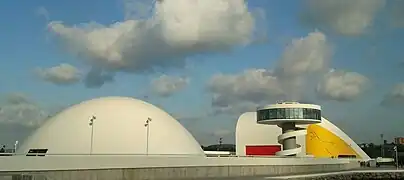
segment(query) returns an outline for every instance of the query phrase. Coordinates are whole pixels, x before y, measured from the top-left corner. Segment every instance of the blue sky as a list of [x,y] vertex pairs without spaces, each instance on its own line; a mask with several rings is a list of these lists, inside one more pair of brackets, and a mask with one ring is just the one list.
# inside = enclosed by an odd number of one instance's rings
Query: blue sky
[[[186,67],[172,68],[163,67],[164,71],[148,73],[129,73],[119,69],[114,69],[114,81],[95,88],[88,88],[80,81],[68,84],[55,84],[38,75],[34,70],[41,67],[43,71],[66,62],[85,74],[94,64],[85,63],[88,58],[80,57],[69,52],[61,33],[47,27],[48,23],[55,21],[63,21],[62,26],[68,28],[81,23],[95,22],[106,25],[124,21],[124,3],[118,0],[106,1],[89,0],[85,1],[57,1],[41,0],[28,2],[7,1],[2,3],[0,10],[4,16],[0,16],[0,52],[3,56],[0,62],[1,81],[0,92],[3,98],[13,93],[22,93],[46,111],[54,111],[56,107],[64,107],[97,97],[115,95],[143,98],[146,94],[149,101],[162,107],[166,111],[184,117],[193,117],[181,120],[202,142],[211,143],[215,141],[215,131],[229,131],[226,141],[231,142],[237,116],[246,108],[232,113],[228,112],[204,116],[218,108],[212,105],[212,94],[220,94],[220,92],[212,92],[209,86],[210,79],[218,74],[237,75],[248,69],[265,69],[274,70],[282,68],[280,64],[287,45],[293,44],[292,40],[308,37],[308,33],[319,31],[327,38],[327,43],[333,51],[326,69],[334,68],[342,71],[359,73],[369,81],[364,88],[362,84],[352,86],[360,89],[352,99],[336,98],[318,98],[313,91],[302,93],[310,95],[310,100],[322,105],[325,113],[331,120],[358,141],[376,141],[380,133],[385,133],[389,138],[404,135],[399,126],[404,125],[401,120],[403,104],[395,104],[391,111],[379,104],[395,85],[404,83],[404,67],[399,64],[404,62],[402,48],[403,32],[401,27],[392,27],[387,23],[396,18],[389,15],[390,4],[381,5],[373,1],[365,2],[355,2],[345,1],[339,4],[330,4],[336,7],[331,11],[309,10],[316,13],[309,23],[302,22],[302,14],[307,11],[310,1],[275,1],[261,0],[247,1],[250,13],[258,8],[265,13],[265,18],[257,21],[254,27],[265,33],[266,37],[259,36],[258,40],[247,44],[235,43],[227,47],[230,51],[214,51],[186,53],[182,56],[175,56],[174,59],[186,59]],[[151,93],[150,83],[162,74],[175,77],[188,77],[190,82],[168,97],[164,97]],[[344,14],[362,12],[360,18],[370,18],[373,22],[365,22],[366,26],[355,31],[346,31],[340,32],[331,24],[333,19],[344,20]],[[315,78],[308,78],[303,82],[315,89],[317,83],[312,79],[323,78],[324,74],[316,72]],[[347,29],[361,22],[345,20],[342,26]],[[257,104],[273,103],[276,97],[269,97],[263,102],[246,101]],[[340,12],[337,7],[354,6],[351,12]],[[254,91],[246,91],[243,95],[254,95]],[[151,60],[162,62],[161,56]],[[319,16],[331,23],[318,20]],[[395,97],[404,99],[396,93]],[[299,87],[302,91],[308,87]],[[24,124],[18,119],[18,124]]]

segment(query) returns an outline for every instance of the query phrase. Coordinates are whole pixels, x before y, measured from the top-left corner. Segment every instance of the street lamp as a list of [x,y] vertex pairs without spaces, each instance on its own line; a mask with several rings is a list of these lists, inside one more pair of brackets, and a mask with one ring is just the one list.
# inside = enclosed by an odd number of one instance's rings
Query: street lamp
[[381,145],[381,157],[384,157],[384,134],[380,134],[381,140],[382,140]]
[[89,121],[89,126],[91,126],[91,135],[90,150],[90,155],[92,154],[93,148],[93,144],[94,128],[94,123],[96,119],[96,117],[94,116],[92,116]]
[[398,164],[399,166],[398,161],[398,152],[397,145],[395,145],[394,148],[395,153],[396,167],[398,170]]
[[17,148],[19,141],[15,141],[14,148],[14,153],[16,153]]
[[149,146],[149,134],[150,122],[153,120],[150,118],[149,117],[146,121],[144,126],[145,126],[147,130],[146,134],[147,132],[146,139],[146,153],[148,156]]
[[222,145],[222,142],[223,138],[221,136],[219,139],[219,143],[217,149],[217,151],[219,151]]

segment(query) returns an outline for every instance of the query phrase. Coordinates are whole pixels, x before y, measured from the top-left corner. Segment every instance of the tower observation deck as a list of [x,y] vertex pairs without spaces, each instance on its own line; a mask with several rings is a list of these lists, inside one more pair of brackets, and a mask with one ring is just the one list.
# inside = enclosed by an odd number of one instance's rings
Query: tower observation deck
[[296,136],[303,136],[307,134],[306,129],[296,127],[296,125],[304,125],[320,123],[321,121],[321,108],[319,105],[309,104],[303,104],[296,102],[282,102],[277,104],[268,105],[257,109],[257,123],[259,124],[276,125],[282,128],[282,134],[278,136],[278,142],[283,145],[282,151],[277,152],[276,155],[281,156],[295,156],[302,151],[302,146],[296,143]]

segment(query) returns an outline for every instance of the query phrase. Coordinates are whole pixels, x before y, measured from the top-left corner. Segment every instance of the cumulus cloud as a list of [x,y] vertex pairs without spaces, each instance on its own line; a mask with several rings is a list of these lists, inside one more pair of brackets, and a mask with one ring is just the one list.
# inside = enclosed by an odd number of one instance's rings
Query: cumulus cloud
[[343,35],[356,36],[365,33],[372,25],[375,17],[379,10],[380,10],[385,6],[386,2],[385,0],[307,0],[307,7],[303,15],[304,22],[312,25],[316,28],[320,28],[330,30]]
[[332,49],[330,44],[328,43],[325,35],[318,31],[310,33],[305,37],[294,39],[291,44],[286,47],[274,71],[266,69],[249,69],[239,74],[227,75],[220,74],[213,76],[208,85],[210,91],[213,95],[212,104],[218,112],[224,112],[239,113],[255,109],[258,105],[270,103],[276,100],[300,100],[301,91],[303,90],[307,80],[312,75],[317,75],[326,72],[325,70],[328,69],[330,59],[332,55]]
[[26,126],[35,127],[39,125],[48,117],[48,113],[39,106],[24,95],[19,93],[14,93],[6,96],[3,101],[0,105],[0,123],[13,124],[17,124]]
[[248,109],[251,110],[257,107],[258,104],[267,101],[273,100],[273,99],[284,95],[280,82],[273,72],[265,69],[249,69],[239,74],[218,74],[213,76],[208,84],[209,91],[213,94],[212,105],[218,113],[224,112],[241,113]]
[[[151,16],[147,18],[134,18],[129,15],[125,21],[119,22],[109,25],[104,25],[94,22],[71,26],[66,25],[62,22],[58,21],[53,21],[48,24],[50,32],[55,35],[69,52],[73,53],[86,60],[90,65],[106,71],[143,72],[149,72],[154,70],[159,67],[183,67],[185,64],[185,57],[199,53],[229,51],[232,47],[246,45],[252,42],[257,31],[256,26],[256,20],[252,13],[248,8],[244,0],[171,0],[169,1],[159,1],[153,5]],[[134,3],[126,3],[124,8],[129,9]]]
[[324,71],[328,66],[332,53],[331,47],[327,40],[326,36],[322,32],[317,31],[310,33],[305,37],[294,39],[293,38],[292,43],[287,46],[284,52],[277,68],[277,72],[280,76],[291,77],[295,77],[307,74],[315,73]]
[[281,83],[283,88],[287,95],[287,100],[300,100],[302,97],[302,90],[305,89],[305,85],[311,83],[306,81],[310,77],[317,76],[326,72],[327,69],[329,69],[329,64],[333,53],[332,48],[326,37],[323,33],[318,31],[315,31],[310,33],[305,37],[294,39],[292,41],[285,49],[276,69],[275,67],[275,72]]
[[157,78],[153,80],[152,79],[151,85],[152,91],[156,94],[162,97],[167,97],[172,95],[177,92],[182,90],[183,89],[190,83],[190,79],[186,77],[180,77],[164,75],[162,75]]
[[115,81],[114,80],[114,73],[104,71],[98,68],[93,67],[86,75],[84,78],[84,82],[86,87],[91,88],[98,88],[104,85],[106,83]]
[[317,90],[318,95],[322,98],[331,100],[342,101],[351,101],[358,97],[362,92],[366,90],[366,88],[369,83],[369,79],[363,75],[355,72],[349,72],[341,70],[332,70],[324,76],[322,80],[318,83]]
[[404,83],[400,83],[400,84],[395,85],[389,93],[385,95],[385,96],[381,104],[387,106],[391,106],[404,105]]
[[48,68],[39,68],[35,69],[35,73],[42,79],[45,81],[55,84],[60,85],[68,85],[76,83],[80,81],[81,75],[81,74],[77,68],[69,64],[61,64],[59,65],[54,67]]

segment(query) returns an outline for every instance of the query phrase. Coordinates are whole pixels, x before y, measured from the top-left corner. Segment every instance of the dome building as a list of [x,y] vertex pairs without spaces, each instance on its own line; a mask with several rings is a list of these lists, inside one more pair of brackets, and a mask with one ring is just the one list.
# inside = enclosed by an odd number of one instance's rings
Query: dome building
[[[47,154],[137,154],[180,155],[190,155],[205,156],[205,155],[199,144],[189,132],[176,120],[166,112],[150,104],[140,100],[124,97],[104,97],[83,102],[73,106],[48,119],[35,133],[26,140],[18,150],[18,153],[26,153],[32,149],[47,149]],[[147,123],[148,118],[151,122]]]

